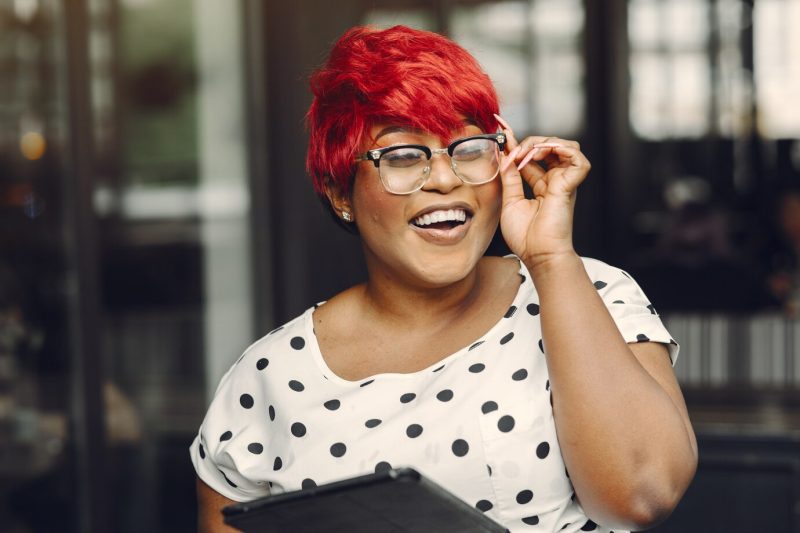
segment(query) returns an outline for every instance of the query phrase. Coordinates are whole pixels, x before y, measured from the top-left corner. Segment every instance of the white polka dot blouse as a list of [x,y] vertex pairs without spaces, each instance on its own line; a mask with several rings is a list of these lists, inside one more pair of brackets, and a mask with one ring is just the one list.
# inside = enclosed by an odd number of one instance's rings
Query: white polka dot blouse
[[[238,502],[275,494],[395,467],[410,466],[514,532],[521,531],[610,531],[588,519],[577,501],[559,449],[552,410],[550,385],[540,324],[538,296],[525,266],[520,262],[520,287],[511,308],[482,338],[423,370],[407,374],[379,374],[355,383],[340,378],[326,366],[313,332],[313,308],[252,344],[222,379],[189,454],[199,477],[217,492]],[[642,291],[628,274],[597,260],[583,259],[585,268],[627,342],[657,342],[667,344],[673,365],[679,349]]]

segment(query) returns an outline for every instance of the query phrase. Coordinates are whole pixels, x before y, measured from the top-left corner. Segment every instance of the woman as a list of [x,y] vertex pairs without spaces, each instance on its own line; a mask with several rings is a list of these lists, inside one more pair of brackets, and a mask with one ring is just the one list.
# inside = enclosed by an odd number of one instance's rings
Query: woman
[[[439,35],[397,26],[387,30],[352,28],[335,45],[327,63],[311,77],[314,100],[307,116],[310,133],[308,168],[316,187],[337,219],[361,236],[369,279],[339,294],[254,343],[223,378],[191,452],[198,479],[201,529],[221,532],[219,509],[227,504],[398,466],[410,465],[513,531],[599,531],[646,528],[669,515],[695,473],[696,445],[682,396],[670,365],[678,350],[638,286],[622,271],[576,255],[572,245],[572,222],[576,191],[591,166],[575,142],[533,135],[520,141],[498,115],[497,97],[490,81],[467,51]],[[498,225],[514,256],[502,258],[483,256]],[[531,185],[536,199],[524,198],[522,180]]]

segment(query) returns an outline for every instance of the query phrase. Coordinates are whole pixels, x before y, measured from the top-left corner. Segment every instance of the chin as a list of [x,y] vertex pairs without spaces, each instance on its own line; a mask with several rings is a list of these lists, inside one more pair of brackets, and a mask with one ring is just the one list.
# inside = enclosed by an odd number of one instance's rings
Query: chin
[[449,250],[445,249],[436,250],[432,253],[423,253],[416,255],[411,269],[412,275],[425,285],[431,288],[445,287],[463,280],[475,269],[483,254],[483,250]]

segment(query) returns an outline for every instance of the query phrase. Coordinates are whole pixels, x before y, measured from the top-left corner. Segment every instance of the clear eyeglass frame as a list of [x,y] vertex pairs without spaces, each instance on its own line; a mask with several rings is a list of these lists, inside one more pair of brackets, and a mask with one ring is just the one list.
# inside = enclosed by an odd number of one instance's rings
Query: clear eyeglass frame
[[[382,185],[387,192],[399,195],[408,195],[422,188],[429,179],[431,167],[430,162],[433,156],[439,154],[447,154],[450,159],[450,166],[456,176],[464,183],[470,185],[480,185],[492,181],[499,173],[499,153],[505,149],[506,137],[503,132],[488,134],[483,134],[457,139],[444,148],[434,149],[424,145],[414,144],[399,144],[377,149],[372,149],[355,157],[356,162],[371,161],[378,170]],[[414,187],[409,190],[394,190],[382,172],[381,163],[383,156],[392,152],[404,149],[417,149],[425,154],[428,164],[420,170],[420,176]],[[482,139],[491,140],[497,143],[495,159],[496,163],[494,173],[487,177],[479,180],[466,179],[459,170],[457,163],[453,158],[453,154],[457,147],[467,142]]]

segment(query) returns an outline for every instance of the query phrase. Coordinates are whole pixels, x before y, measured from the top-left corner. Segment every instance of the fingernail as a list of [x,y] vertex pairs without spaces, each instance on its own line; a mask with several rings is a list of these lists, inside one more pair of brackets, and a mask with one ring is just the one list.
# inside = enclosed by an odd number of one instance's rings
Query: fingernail
[[494,116],[504,129],[511,130],[513,131],[510,125],[501,117],[497,114],[494,114]]
[[534,148],[557,148],[562,146],[562,145],[558,143],[554,143],[550,142],[552,143],[542,143],[536,144],[535,143]]
[[518,146],[512,150],[506,157],[505,161],[503,163],[500,168],[501,173],[505,171],[513,162],[515,158],[519,153],[522,147]]
[[538,148],[534,148],[534,149],[530,151],[520,163],[516,169],[520,170],[527,164],[532,160],[538,150]]

